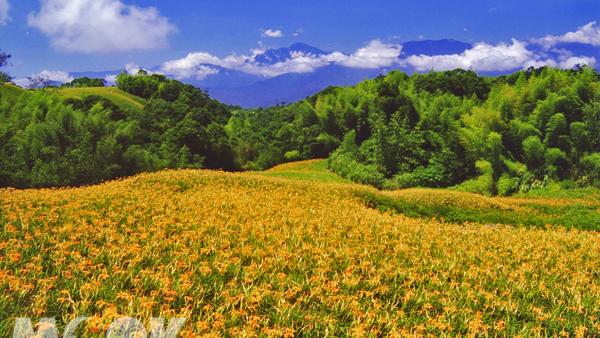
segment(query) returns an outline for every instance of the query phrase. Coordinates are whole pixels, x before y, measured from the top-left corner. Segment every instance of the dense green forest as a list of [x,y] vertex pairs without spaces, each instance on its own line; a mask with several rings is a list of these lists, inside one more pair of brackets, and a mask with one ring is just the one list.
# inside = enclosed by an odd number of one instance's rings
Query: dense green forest
[[[153,171],[165,168],[212,168],[235,169],[232,154],[224,128],[230,116],[229,108],[211,99],[203,91],[159,75],[143,76],[121,76],[118,80],[119,86],[148,100],[143,109],[139,109],[134,106],[118,105],[106,98],[95,95],[87,95],[81,99],[61,97],[59,89],[50,88],[28,91],[5,84],[0,90],[0,186],[27,187],[41,187],[89,184],[146,171]],[[76,87],[84,81],[76,81]]]
[[281,161],[328,156],[330,168],[346,178],[384,188],[397,188],[418,186],[439,187],[454,186],[458,189],[480,193],[505,195],[542,186],[553,180],[562,181],[565,186],[585,186],[600,183],[600,77],[593,68],[579,67],[573,70],[562,70],[546,68],[524,70],[511,75],[492,78],[481,78],[471,71],[460,70],[409,75],[396,71],[351,87],[329,89],[295,104],[262,110],[246,110],[234,112],[227,126],[237,158],[247,169],[263,169]]
[[[156,74],[119,75],[116,86],[145,103],[140,107],[119,104],[101,95],[88,95],[78,98],[60,96],[60,89],[22,90],[10,85],[2,85],[0,92],[0,186],[34,187],[90,184],[117,177],[166,168],[218,168],[228,170],[261,170],[282,162],[312,158],[328,158],[331,170],[349,179],[383,188],[395,188],[419,186],[448,187],[487,194],[509,194],[545,185],[551,181],[561,181],[566,186],[585,186],[600,184],[600,75],[591,68],[579,67],[573,70],[529,69],[506,76],[484,78],[471,71],[460,70],[409,75],[395,71],[352,87],[333,87],[292,105],[247,110],[226,106],[212,99],[203,91]],[[78,79],[66,87],[101,87],[105,82],[95,79]]]

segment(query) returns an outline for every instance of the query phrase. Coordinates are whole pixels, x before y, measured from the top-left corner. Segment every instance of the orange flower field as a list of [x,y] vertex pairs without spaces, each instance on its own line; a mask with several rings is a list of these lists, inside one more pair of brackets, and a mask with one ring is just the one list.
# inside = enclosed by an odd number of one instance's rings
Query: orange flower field
[[[55,318],[62,333],[65,324],[79,315],[91,317],[82,328],[84,336],[103,336],[109,324],[120,315],[138,318],[145,324],[151,317],[188,318],[179,336],[441,336],[600,336],[600,236],[594,231],[569,230],[563,227],[522,227],[473,223],[456,224],[431,219],[413,218],[371,207],[360,198],[361,193],[383,194],[374,189],[343,182],[304,181],[255,173],[234,174],[196,170],[183,170],[146,174],[90,187],[56,190],[0,190],[1,215],[0,220],[0,336],[11,336],[16,317]],[[386,193],[389,199],[403,192]]]

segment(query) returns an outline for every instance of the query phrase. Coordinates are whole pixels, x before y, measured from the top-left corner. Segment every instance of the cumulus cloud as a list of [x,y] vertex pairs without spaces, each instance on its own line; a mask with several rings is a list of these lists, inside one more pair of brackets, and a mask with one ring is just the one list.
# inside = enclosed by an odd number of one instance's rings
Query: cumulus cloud
[[202,52],[192,53],[183,58],[165,62],[160,69],[165,73],[180,79],[191,78],[193,77],[200,80],[210,75],[219,73],[219,69],[214,66],[240,71],[251,74],[267,77],[272,77],[287,73],[302,73],[311,72],[330,63],[329,55],[322,56],[300,53],[292,53],[291,58],[285,61],[269,65],[260,64],[256,60],[256,56],[263,52],[260,50],[253,50],[253,55],[239,55],[233,54],[224,58],[220,58],[209,53]]
[[221,58],[206,52],[199,52],[191,53],[182,58],[165,62],[161,67],[161,71],[178,79],[195,78],[200,80],[208,76],[219,72],[218,67],[244,72],[269,78],[288,73],[308,73],[325,66],[333,64],[338,64],[354,68],[376,68],[387,67],[398,63],[402,46],[385,44],[378,40],[374,40],[364,47],[359,49],[351,55],[346,55],[340,52],[335,52],[323,55],[317,55],[300,52],[292,52],[290,58],[284,61],[273,64],[263,64],[256,61],[256,57],[266,51],[262,48],[254,49],[250,55],[240,55],[234,54]]
[[379,68],[392,66],[398,62],[402,49],[402,45],[386,44],[378,40],[374,40],[364,47],[359,49],[351,55],[338,61],[342,65],[353,68]]
[[206,77],[206,74],[199,68],[204,67],[208,64],[217,65],[222,64],[222,60],[217,57],[205,52],[199,52],[195,53],[191,53],[183,58],[164,62],[161,68],[164,72],[179,79],[193,78],[202,79]]
[[74,79],[69,73],[62,71],[57,71],[43,70],[43,71],[33,77],[37,77],[45,79],[51,81],[66,83],[73,81]]
[[536,43],[548,49],[560,43],[580,43],[592,45],[600,48],[600,26],[594,21],[580,27],[576,31],[567,33],[562,35],[549,35],[540,39],[532,40]]
[[50,38],[52,46],[59,50],[70,52],[96,53],[117,52],[154,49],[166,46],[168,36],[177,29],[153,7],[144,8],[125,4],[119,0],[41,0],[41,9],[36,13],[29,13],[28,22],[30,26],[37,28],[44,34]]
[[16,78],[12,80],[13,83],[18,86],[23,88],[27,88],[29,86],[30,82],[28,78]]
[[[248,55],[232,54],[222,58],[206,52],[191,53],[182,58],[165,62],[159,70],[163,73],[181,79],[195,78],[201,80],[211,75],[218,74],[223,68],[261,76],[268,78],[287,73],[307,73],[329,65],[339,65],[353,68],[376,69],[395,67],[420,71],[436,70],[441,71],[457,69],[470,69],[480,72],[504,72],[531,67],[549,66],[570,69],[577,65],[595,66],[598,62],[594,57],[574,55],[566,50],[554,48],[545,49],[531,48],[533,43],[514,39],[507,43],[490,44],[483,42],[477,43],[471,48],[459,54],[437,55],[412,55],[405,58],[401,57],[402,45],[373,40],[349,55],[339,52],[334,52],[322,55],[316,55],[299,52],[295,52],[286,60],[273,64],[259,63],[256,57],[266,52],[262,43]],[[594,41],[590,29],[593,25],[588,24],[580,29],[590,44]],[[571,35],[567,33],[562,40],[570,39]],[[585,40],[579,37],[580,42]]]
[[45,82],[49,82],[66,83],[73,81],[74,79],[69,73],[62,71],[43,70],[40,73],[32,75],[28,78],[20,78],[13,81],[16,85],[23,87],[28,87],[32,85],[32,81],[29,79],[39,79]]
[[0,25],[5,25],[10,19],[8,14],[10,9],[10,5],[8,1],[9,0],[0,0]]
[[461,54],[441,55],[414,55],[403,60],[403,64],[413,67],[418,71],[436,70],[441,71],[459,68],[485,72],[496,71],[507,71],[522,68],[530,62],[537,61],[541,57],[527,49],[526,43],[513,39],[511,44],[502,43],[495,45],[483,43],[474,44],[473,48],[467,50]]
[[263,30],[262,35],[263,37],[274,38],[280,38],[284,36],[283,31],[281,30],[265,29],[267,30]]
[[116,84],[117,75],[108,75],[103,79],[105,80],[107,85],[112,86]]
[[576,56],[572,56],[561,61],[558,66],[561,68],[566,69],[573,69],[575,66],[580,65],[587,65],[593,67],[596,65],[596,61],[597,61],[594,57]]
[[425,71],[432,70],[441,71],[450,70],[458,68],[465,69],[470,69],[480,72],[495,72],[510,71],[532,67],[538,68],[544,66],[557,67],[566,69],[570,69],[578,65],[586,65],[593,66],[597,63],[594,57],[578,56],[574,55],[566,50],[553,49],[549,51],[555,56],[551,57],[548,53],[531,51],[526,42],[520,41],[513,39],[511,44],[502,43],[495,45],[484,43],[475,44],[472,48],[467,50],[461,54],[441,55],[414,55],[402,60],[401,65],[412,67],[418,71]]
[[135,63],[129,63],[124,66],[126,74],[134,75],[138,73],[138,72],[143,69],[137,64]]
[[587,65],[592,67],[596,65],[596,60],[594,57],[582,56],[578,56],[567,50],[563,49],[551,49],[550,51],[558,56],[553,59],[549,59],[542,61],[540,61],[538,65],[533,64],[531,65],[537,67],[544,66],[556,67],[564,69],[572,69],[578,65]]

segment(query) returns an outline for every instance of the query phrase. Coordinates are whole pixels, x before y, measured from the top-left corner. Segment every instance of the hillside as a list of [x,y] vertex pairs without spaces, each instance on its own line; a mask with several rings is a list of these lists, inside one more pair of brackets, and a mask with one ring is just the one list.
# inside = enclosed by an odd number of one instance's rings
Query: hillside
[[113,102],[113,103],[138,110],[143,110],[146,101],[139,97],[130,94],[115,87],[95,87],[93,88],[60,88],[55,90],[58,95],[65,98],[85,99],[84,98],[92,95],[101,97]]
[[[137,110],[142,110],[147,101],[142,98],[132,95],[115,87],[83,87],[79,88],[48,88],[44,89],[46,92],[55,94],[66,99],[77,99],[82,100],[90,96],[97,96],[110,101],[118,105]],[[12,103],[16,102],[20,95],[28,91],[18,86],[7,84],[2,84],[0,87],[0,97],[8,98]]]
[[[123,76],[123,88],[107,87],[87,87],[47,88],[36,90],[19,90],[23,95],[16,96],[13,89],[6,87],[7,95],[0,91],[0,187],[50,187],[88,185],[120,177],[168,168],[215,168],[231,170],[236,168],[224,128],[230,116],[228,107],[212,99],[203,91],[159,75],[145,76]],[[90,79],[76,79],[74,85],[95,82]]]
[[[145,320],[154,315],[189,318],[181,336],[210,334],[283,336],[302,335],[364,336],[401,335],[470,335],[511,336],[598,335],[600,243],[597,232],[568,231],[561,227],[529,228],[473,223],[459,225],[376,210],[364,197],[413,198],[414,192],[384,193],[362,185],[307,179],[272,177],[272,173],[322,172],[319,162],[284,165],[270,172],[237,174],[197,170],[164,171],[83,188],[51,190],[1,190],[0,242],[0,336],[10,336],[14,316],[56,316],[61,327],[66,319],[96,313],[86,324],[86,336],[101,336],[112,319],[123,314]],[[511,201],[499,199],[489,200],[473,195],[461,195],[472,199],[457,202],[474,209],[473,199],[480,198],[477,208],[513,208]],[[447,196],[428,193],[418,197],[442,204],[447,203]]]
[[24,91],[23,89],[17,86],[10,84],[0,84],[0,97],[4,97],[8,99],[10,103],[11,101],[13,104]]
[[345,179],[389,190],[421,187],[444,188],[487,195],[507,196],[557,184],[564,189],[600,187],[600,73],[588,67],[566,70],[546,68],[532,68],[501,77],[481,77],[472,71],[460,70],[410,75],[394,71],[351,87],[330,87],[315,95],[295,103],[263,109],[241,109],[224,105],[202,90],[158,74],[140,73],[135,75],[119,74],[116,88],[66,88],[29,91],[15,99],[15,94],[0,96],[0,121],[4,125],[0,140],[0,186],[29,187],[69,186],[96,183],[109,179],[169,168],[208,168],[230,170],[263,170],[285,162],[328,157],[327,166]]
[[392,212],[423,219],[436,219],[459,224],[473,223],[544,227],[555,226],[596,231],[600,231],[600,189],[572,189],[568,190],[555,186],[544,189],[538,189],[511,197],[489,197],[478,194],[445,189],[414,188],[391,191],[375,191],[361,188],[361,185],[352,185],[350,181],[339,176],[327,169],[327,160],[309,160],[282,164],[256,175],[278,177],[309,182],[334,183],[345,183],[352,188],[353,194],[367,206],[382,211]]
[[329,157],[328,166],[346,179],[390,190],[419,187],[448,188],[487,195],[510,195],[557,183],[566,188],[600,186],[600,75],[593,69],[584,67],[569,71],[544,67],[537,69],[532,68],[501,77],[480,77],[473,71],[458,70],[409,75],[395,71],[350,87],[332,87],[296,103],[263,109],[233,111],[227,127],[233,147],[244,169],[264,169],[285,161]]
[[298,180],[307,181],[329,183],[327,182],[336,183],[350,183],[350,181],[345,179],[334,173],[328,170],[327,163],[325,160],[316,159],[318,160],[310,160],[294,162],[290,162],[279,165],[262,172],[258,172],[258,174],[273,177],[279,177]]

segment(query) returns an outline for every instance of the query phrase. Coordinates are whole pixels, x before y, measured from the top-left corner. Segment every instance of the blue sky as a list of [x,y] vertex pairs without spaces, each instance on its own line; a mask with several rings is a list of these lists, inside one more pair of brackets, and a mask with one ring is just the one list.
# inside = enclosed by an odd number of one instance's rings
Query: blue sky
[[[173,1],[145,0],[0,0],[0,45],[1,49],[13,54],[12,66],[7,70],[16,77],[28,76],[44,70],[76,71],[121,69],[126,64],[133,63],[149,67],[160,65],[166,61],[182,58],[193,52],[206,52],[221,58],[231,54],[248,54],[251,49],[259,47],[280,47],[301,41],[329,51],[337,51],[350,54],[376,40],[386,44],[401,43],[408,40],[451,38],[469,42],[510,43],[513,38],[523,41],[552,35],[559,36],[594,21],[600,21],[600,0],[494,1],[490,0],[468,1],[376,1],[345,0],[313,1],[181,0]],[[104,15],[115,15],[119,17],[97,22]],[[112,23],[102,27],[103,22]]]

